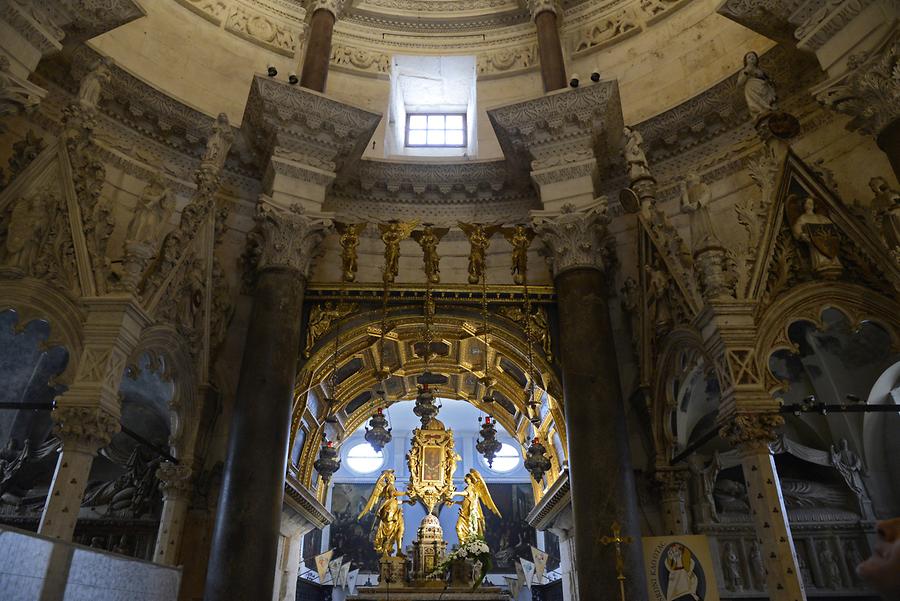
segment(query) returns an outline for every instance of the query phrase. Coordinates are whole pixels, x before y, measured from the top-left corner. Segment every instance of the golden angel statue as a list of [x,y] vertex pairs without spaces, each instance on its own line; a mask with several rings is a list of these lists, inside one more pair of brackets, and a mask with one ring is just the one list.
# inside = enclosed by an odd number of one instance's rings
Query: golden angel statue
[[335,222],[335,228],[340,236],[339,240],[341,248],[342,270],[342,277],[344,282],[353,282],[356,277],[356,273],[358,269],[357,258],[357,254],[360,234],[366,227],[368,223],[345,223]]
[[471,469],[464,479],[466,485],[463,491],[454,493],[463,497],[461,501],[449,501],[448,504],[459,504],[460,506],[456,529],[460,545],[474,538],[483,538],[485,531],[485,520],[482,508],[482,503],[492,512],[499,517],[502,517],[491,496],[485,481],[477,470]]
[[[365,506],[359,515],[358,520],[375,508],[376,503],[380,503],[375,513],[376,520],[373,526],[374,534],[374,547],[379,556],[386,557],[391,555],[396,546],[396,556],[402,556],[402,545],[404,533],[404,522],[401,502],[398,497],[407,496],[407,492],[396,490],[394,469],[383,470]],[[414,504],[413,500],[403,502]]]
[[504,236],[513,248],[511,271],[515,284],[521,285],[525,282],[527,270],[527,255],[528,249],[535,234],[533,230],[521,224],[518,224],[510,228],[502,228],[502,232]]
[[412,232],[412,236],[423,250],[424,260],[424,270],[429,282],[436,284],[440,282],[440,275],[439,264],[440,258],[437,252],[437,246],[442,238],[449,230],[449,228],[433,228],[431,224],[425,224],[423,230]]
[[379,228],[381,232],[381,238],[385,245],[384,256],[385,260],[384,269],[384,282],[393,283],[399,271],[400,242],[409,237],[412,231],[418,223],[418,221],[406,222],[400,222],[395,219],[383,224],[379,224]]
[[481,279],[486,266],[486,252],[490,244],[490,238],[498,231],[498,226],[486,226],[479,224],[470,224],[459,222],[459,226],[467,236],[471,246],[469,258],[468,271],[468,282],[471,284],[477,284]]

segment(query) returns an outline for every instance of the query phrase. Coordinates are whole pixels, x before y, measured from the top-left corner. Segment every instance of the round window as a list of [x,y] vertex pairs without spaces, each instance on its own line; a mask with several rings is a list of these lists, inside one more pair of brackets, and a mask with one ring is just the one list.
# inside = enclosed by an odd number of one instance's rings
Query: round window
[[492,466],[488,466],[487,460],[483,457],[481,459],[484,465],[494,472],[503,473],[509,472],[518,467],[521,461],[521,456],[517,449],[511,445],[506,443],[502,443],[501,447],[494,458]]
[[381,468],[384,464],[384,457],[382,451],[375,451],[369,443],[365,442],[356,445],[350,448],[346,457],[346,462],[349,468],[355,472],[363,474],[371,473]]

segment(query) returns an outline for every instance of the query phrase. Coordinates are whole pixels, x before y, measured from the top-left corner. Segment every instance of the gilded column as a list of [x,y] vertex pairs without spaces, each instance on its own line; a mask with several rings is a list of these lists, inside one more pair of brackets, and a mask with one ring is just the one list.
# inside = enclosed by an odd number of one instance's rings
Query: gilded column
[[614,523],[620,524],[623,535],[632,537],[632,542],[623,545],[626,598],[632,601],[647,600],[636,492],[613,334],[607,300],[609,259],[606,205],[605,198],[579,211],[566,207],[560,212],[535,212],[535,230],[542,239],[551,262],[558,302],[560,330],[560,354],[568,444],[577,567],[578,590],[597,599],[619,599],[615,550],[598,542],[603,535],[610,535]]
[[78,364],[74,382],[58,400],[58,407],[53,412],[54,432],[61,441],[62,447],[40,521],[38,532],[43,535],[67,541],[72,539],[93,458],[98,450],[108,444],[115,433],[119,431],[120,405],[118,393],[128,358],[136,345],[141,331],[149,322],[148,317],[134,302],[131,297],[105,297],[88,300],[88,315],[85,327],[85,343]]
[[312,14],[310,21],[308,37],[301,74],[300,85],[308,89],[318,92],[324,92],[330,63],[332,38],[334,26],[342,8],[343,0],[315,0],[311,8]]
[[528,7],[537,30],[538,48],[540,58],[541,74],[545,92],[561,89],[567,87],[567,79],[558,27],[559,4],[554,0],[528,0]]
[[159,487],[163,495],[163,507],[157,537],[153,560],[158,563],[174,566],[178,564],[178,555],[192,490],[192,469],[186,466],[165,462],[159,466],[156,474],[159,481]]
[[295,375],[302,334],[301,313],[304,289],[311,262],[331,222],[324,217],[306,214],[297,204],[286,210],[271,204],[266,197],[260,197],[255,228],[248,236],[248,247],[245,257],[254,279],[255,292],[233,412],[204,597],[206,601],[223,601],[235,599],[272,599],[287,459],[291,408]]
[[778,601],[797,601],[806,599],[804,587],[799,571],[799,567],[773,455],[769,447],[776,437],[776,430],[785,422],[780,415],[768,413],[749,413],[735,415],[721,430],[721,435],[739,450],[748,497],[757,538],[760,543],[766,570],[766,587],[771,599]]

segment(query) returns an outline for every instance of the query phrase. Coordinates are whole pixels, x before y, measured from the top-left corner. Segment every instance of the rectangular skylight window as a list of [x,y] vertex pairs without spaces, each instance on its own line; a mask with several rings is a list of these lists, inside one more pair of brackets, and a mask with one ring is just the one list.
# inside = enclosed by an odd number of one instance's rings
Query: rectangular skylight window
[[410,147],[442,147],[465,148],[467,143],[466,113],[439,114],[407,113],[405,146]]

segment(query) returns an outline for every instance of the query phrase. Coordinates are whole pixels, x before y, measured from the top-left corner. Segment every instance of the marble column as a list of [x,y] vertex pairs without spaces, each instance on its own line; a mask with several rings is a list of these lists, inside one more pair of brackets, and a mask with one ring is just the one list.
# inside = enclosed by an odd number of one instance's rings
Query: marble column
[[268,599],[272,597],[281,522],[293,389],[303,328],[300,319],[306,277],[315,251],[325,234],[329,221],[308,215],[298,208],[287,210],[274,206],[263,197],[259,201],[255,230],[248,236],[248,257],[255,257],[255,291],[234,406],[206,583],[205,601],[225,601],[235,599]]
[[777,601],[804,601],[806,597],[776,468],[769,444],[774,441],[776,428],[783,424],[783,418],[776,414],[739,414],[732,418],[722,430],[723,437],[730,441],[739,451],[753,521],[766,569],[766,588],[771,599]]
[[614,548],[600,544],[600,537],[612,534],[613,523],[619,523],[623,535],[632,537],[632,542],[623,545],[626,598],[630,601],[645,601],[647,597],[636,492],[612,327],[608,311],[606,246],[608,218],[604,201],[582,211],[564,210],[556,214],[544,213],[535,219],[535,229],[542,239],[552,263],[560,324],[560,357],[569,452],[569,469],[574,522],[578,589],[597,599],[619,599]]
[[86,299],[88,314],[84,329],[84,346],[78,361],[74,382],[58,400],[58,408],[51,414],[54,424],[54,432],[63,443],[40,522],[38,532],[43,535],[68,541],[72,539],[93,459],[99,449],[107,445],[115,433],[119,431],[120,403],[118,393],[128,358],[136,345],[141,331],[150,321],[131,296],[109,296],[101,298]]
[[686,498],[688,475],[687,470],[675,468],[657,468],[656,478],[660,485],[661,493],[661,505],[664,530],[665,535],[677,535],[688,534],[688,519],[686,507]]
[[192,490],[192,470],[184,465],[176,465],[165,461],[157,470],[157,477],[160,483],[159,487],[163,495],[163,505],[153,559],[157,563],[173,566],[178,565],[180,547]]
[[545,92],[561,89],[567,87],[567,79],[558,27],[558,16],[559,8],[556,2],[549,0],[529,0],[529,8],[537,30],[538,48],[540,59],[541,74]]
[[313,4],[305,53],[300,78],[300,86],[318,92],[324,92],[330,63],[333,31],[340,9],[341,2],[337,0],[318,0]]

